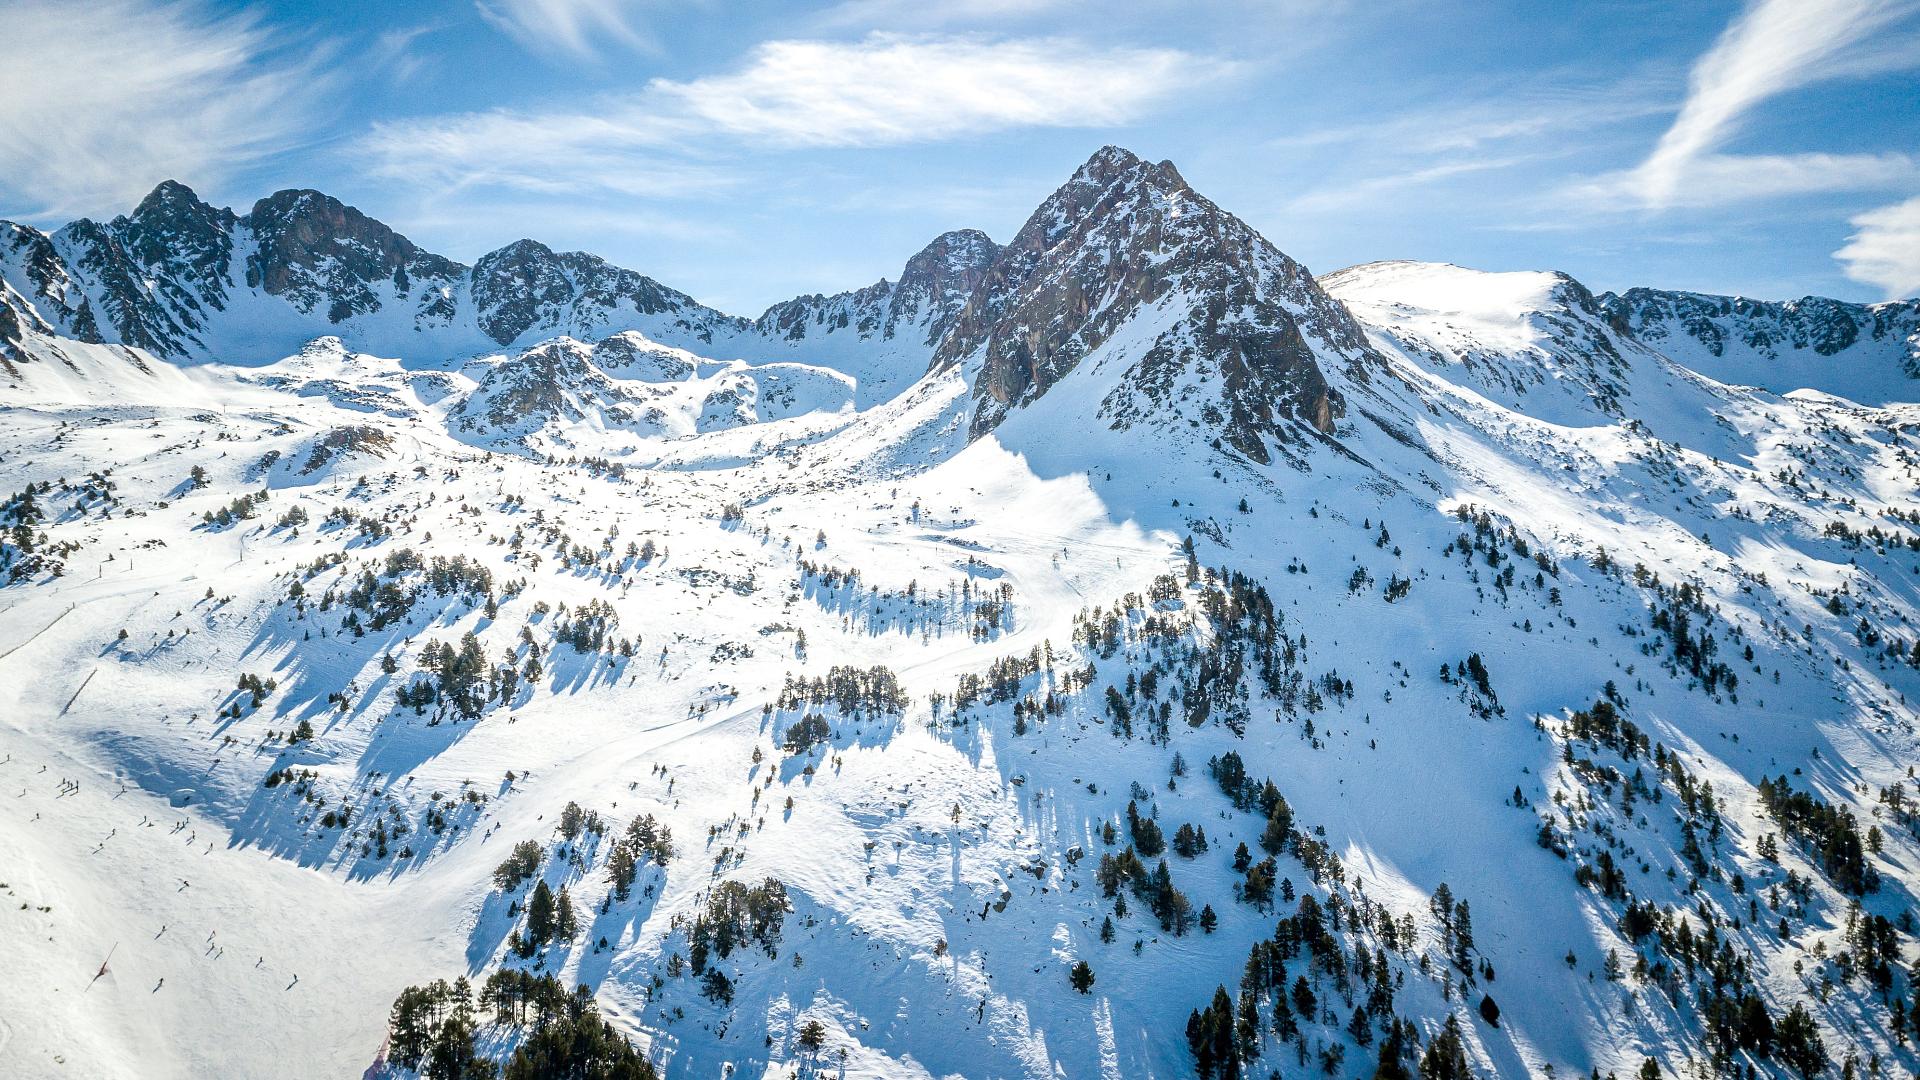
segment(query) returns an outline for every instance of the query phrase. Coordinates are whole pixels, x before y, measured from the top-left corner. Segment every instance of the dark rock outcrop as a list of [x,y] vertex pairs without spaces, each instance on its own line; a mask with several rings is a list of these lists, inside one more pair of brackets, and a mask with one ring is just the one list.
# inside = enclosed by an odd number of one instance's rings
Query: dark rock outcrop
[[1241,221],[1193,191],[1170,163],[1152,164],[1111,145],[1098,152],[1038,209],[990,266],[935,353],[935,366],[976,364],[974,435],[994,428],[1013,409],[1039,399],[1095,352],[1126,335],[1128,369],[1102,403],[1102,416],[1121,428],[1169,410],[1197,389],[1199,416],[1218,437],[1252,460],[1268,461],[1267,439],[1288,441],[1292,422],[1330,433],[1345,407],[1320,368],[1323,360],[1348,364],[1361,379],[1370,351],[1364,335],[1344,309],[1321,290],[1308,272]]

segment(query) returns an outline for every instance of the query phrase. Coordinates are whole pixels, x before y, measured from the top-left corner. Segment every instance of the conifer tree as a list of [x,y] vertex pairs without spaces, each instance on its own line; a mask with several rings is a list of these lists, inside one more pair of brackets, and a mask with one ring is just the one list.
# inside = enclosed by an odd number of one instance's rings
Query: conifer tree
[[548,942],[554,934],[556,917],[554,896],[544,879],[537,883],[528,906],[527,937],[531,944],[536,948]]

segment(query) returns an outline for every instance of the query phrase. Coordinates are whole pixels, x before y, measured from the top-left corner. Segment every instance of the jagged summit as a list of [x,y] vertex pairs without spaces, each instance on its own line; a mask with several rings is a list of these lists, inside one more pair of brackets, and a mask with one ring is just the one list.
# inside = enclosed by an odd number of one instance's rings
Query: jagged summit
[[169,179],[161,182],[139,202],[129,218],[159,224],[194,219],[230,225],[233,219],[232,211],[225,208],[216,208],[205,202],[190,187],[176,180]]
[[[0,222],[0,269],[10,342],[40,328],[81,342],[126,344],[172,360],[270,362],[320,335],[338,335],[354,349],[439,362],[568,334],[587,341],[625,330],[706,355],[824,364],[856,378],[861,409],[892,399],[927,371],[964,370],[974,397],[968,428],[977,438],[1078,371],[1102,380],[1089,419],[1119,428],[1156,418],[1197,424],[1256,461],[1303,428],[1329,434],[1348,406],[1344,372],[1365,381],[1369,337],[1323,289],[1392,274],[1388,262],[1313,277],[1249,226],[1193,190],[1175,166],[1109,144],[1091,154],[1002,247],[977,229],[946,231],[906,260],[898,276],[834,295],[810,294],[772,305],[753,321],[723,314],[655,280],[583,252],[559,252],[531,237],[513,241],[468,264],[428,251],[385,223],[321,191],[294,187],[261,198],[243,215],[211,205],[178,180],[162,181],[132,210],[105,222],[82,218],[53,233]],[[1555,310],[1589,313],[1708,376],[1785,391],[1806,385],[1872,403],[1910,399],[1920,373],[1920,301],[1864,306],[1812,297],[1779,303],[1649,289],[1597,296],[1567,277]]]
[[166,180],[131,212],[104,224],[83,218],[48,236],[28,227],[5,222],[0,275],[55,331],[81,340],[125,343],[169,359],[262,362],[291,354],[312,337],[335,334],[359,349],[442,359],[515,343],[522,335],[598,334],[631,327],[670,343],[707,345],[747,326],[645,277],[583,253],[557,253],[533,240],[522,240],[483,257],[475,268],[424,249],[393,228],[331,195],[312,189],[282,189],[257,201],[244,216],[208,205],[183,184]]
[[[1345,408],[1320,365],[1358,366],[1369,352],[1364,333],[1301,267],[1240,220],[1193,191],[1170,163],[1151,164],[1126,150],[1111,145],[1098,151],[1035,211],[990,267],[933,358],[937,366],[965,365],[976,370],[973,430],[977,435],[995,427],[1012,409],[1037,400],[1103,348],[1117,368],[1101,404],[1100,417],[1119,427],[1191,407],[1222,439],[1253,460],[1269,461],[1268,440],[1291,441],[1294,422],[1328,433]],[[1205,386],[1205,401],[1183,404],[1194,386]]]
[[0,865],[7,867],[0,998],[10,1075],[191,1077],[467,1075],[962,1077],[1612,1076],[1920,1074],[1913,1038],[1920,670],[1920,408],[1732,387],[1685,369],[1664,350],[1719,333],[1723,363],[1761,330],[1779,365],[1812,356],[1850,380],[1874,368],[1872,309],[1594,295],[1566,274],[1388,261],[1315,277],[1164,164],[1106,147],[1063,180],[1004,247],[974,231],[944,232],[876,284],[734,320],[635,272],[523,238],[461,266],[319,192],[281,192],[239,216],[168,185],[125,215],[54,231],[0,224],[0,611]]
[[831,295],[809,294],[770,306],[754,323],[763,332],[792,342],[845,330],[864,338],[891,339],[912,327],[917,342],[931,349],[946,332],[954,315],[978,286],[983,272],[1000,250],[986,233],[966,228],[940,234],[907,261],[897,281],[883,279],[861,289]]
[[1633,334],[1687,366],[1722,381],[1760,386],[1780,393],[1805,386],[1868,403],[1914,400],[1920,393],[1920,298],[1867,305],[1811,296],[1796,300],[1772,301],[1671,290],[1632,288],[1620,294],[1605,293],[1596,302]]
[[246,261],[245,284],[286,299],[302,313],[323,309],[330,324],[379,311],[388,297],[375,287],[390,284],[392,299],[406,300],[418,285],[448,285],[467,269],[444,257],[425,252],[393,229],[332,197],[311,189],[288,189],[259,200],[242,222],[252,233],[255,244]]

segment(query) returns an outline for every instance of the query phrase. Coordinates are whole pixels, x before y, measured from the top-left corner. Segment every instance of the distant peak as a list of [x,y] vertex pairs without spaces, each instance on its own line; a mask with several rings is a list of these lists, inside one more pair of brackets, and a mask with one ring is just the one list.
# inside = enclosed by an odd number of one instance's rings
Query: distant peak
[[903,282],[927,272],[939,270],[961,270],[983,268],[999,253],[999,247],[986,233],[973,229],[962,229],[947,232],[938,236],[908,260],[902,275]]
[[1134,176],[1149,180],[1157,186],[1172,190],[1186,189],[1187,184],[1172,162],[1167,160],[1152,164],[1125,148],[1110,144],[1099,149],[1079,168],[1068,182],[1069,186],[1077,184],[1088,184],[1098,187],[1105,187],[1123,178]]
[[278,190],[256,202],[253,210],[257,213],[264,209],[282,209],[316,203],[323,204],[337,204],[338,200],[323,192],[308,188],[290,188]]
[[184,184],[171,178],[160,182],[138,205],[136,213],[159,207],[180,204],[205,205],[193,190]]
[[1128,149],[1112,144],[1108,144],[1095,151],[1076,172],[1075,179],[1106,180],[1145,164],[1143,160]]
[[314,189],[281,189],[257,201],[244,219],[255,228],[282,226],[301,219],[317,217],[328,221],[333,229],[352,222],[356,226],[362,223],[379,224],[356,208],[345,204],[332,196]]
[[977,229],[968,228],[948,231],[934,238],[922,251],[986,248],[991,248],[995,244],[987,233]]
[[214,208],[202,200],[186,185],[170,179],[160,183],[138,204],[129,219],[136,224],[165,230],[184,226],[223,228],[231,222],[231,212]]
[[503,262],[524,262],[530,260],[551,260],[557,257],[552,249],[540,242],[529,238],[521,238],[490,252],[481,258],[480,263],[487,265]]

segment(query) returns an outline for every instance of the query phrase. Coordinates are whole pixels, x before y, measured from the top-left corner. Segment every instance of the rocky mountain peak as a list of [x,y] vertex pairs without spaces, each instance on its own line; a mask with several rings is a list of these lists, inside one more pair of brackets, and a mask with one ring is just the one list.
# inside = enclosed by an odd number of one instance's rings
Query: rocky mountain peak
[[530,238],[521,238],[483,255],[475,266],[491,264],[498,266],[505,265],[530,266],[545,263],[557,263],[558,259],[555,252],[545,244]]
[[1787,301],[1763,301],[1742,297],[1634,287],[1619,294],[1605,293],[1594,300],[1618,326],[1691,368],[1723,381],[1787,390],[1806,386],[1862,401],[1911,400],[1920,371],[1920,299],[1866,305],[1813,296]]
[[1238,219],[1193,191],[1170,163],[1151,164],[1120,147],[1104,147],[1042,204],[994,261],[936,352],[935,365],[976,364],[974,435],[995,428],[1009,410],[1035,401],[1128,327],[1137,331],[1150,316],[1166,327],[1149,339],[1128,339],[1126,369],[1102,404],[1101,416],[1121,428],[1177,406],[1189,386],[1206,385],[1214,399],[1198,406],[1198,419],[1251,459],[1269,460],[1268,441],[1286,441],[1292,421],[1326,433],[1345,408],[1318,365],[1324,359],[1351,365],[1371,354],[1363,333],[1341,306],[1319,289],[1308,272]]
[[400,297],[409,294],[415,278],[447,279],[458,276],[465,268],[451,261],[425,252],[386,225],[324,193],[309,189],[282,190],[258,201],[243,221],[252,230],[257,246],[247,259],[246,282],[274,296],[284,296],[304,313],[325,302],[329,320],[335,322],[380,309],[379,295],[368,286],[386,280]]
[[972,228],[946,232],[935,238],[905,263],[899,283],[903,287],[934,286],[949,292],[949,286],[960,286],[969,292],[976,282],[966,282],[966,277],[981,273],[1001,250],[984,232]]
[[502,346],[513,341],[553,309],[571,299],[574,287],[555,253],[547,246],[531,239],[521,239],[484,255],[473,267],[472,292],[481,329]]
[[216,208],[205,202],[188,186],[175,180],[169,179],[162,181],[138,203],[128,219],[159,224],[172,221],[200,220],[230,226],[234,219],[232,212],[224,208]]
[[137,206],[131,214],[114,220],[112,228],[129,257],[143,267],[172,269],[167,277],[202,303],[215,309],[223,308],[227,293],[225,275],[233,248],[232,232],[237,220],[230,209],[212,207],[184,184],[169,179],[156,186]]
[[1094,153],[1073,175],[1036,209],[1008,247],[1034,252],[1043,251],[1055,244],[1087,218],[1112,205],[1120,196],[1137,189],[1150,189],[1167,196],[1192,192],[1170,161],[1153,165],[1124,148],[1109,145]]

